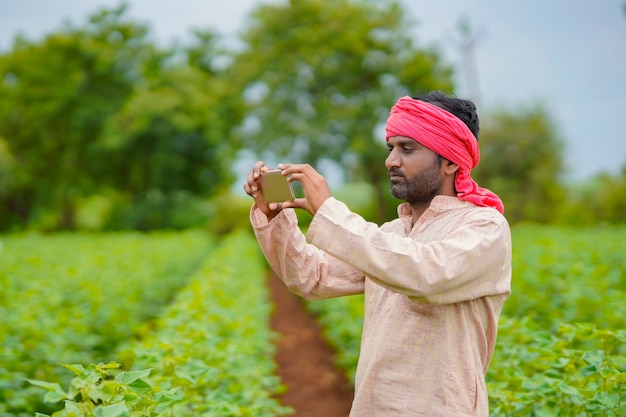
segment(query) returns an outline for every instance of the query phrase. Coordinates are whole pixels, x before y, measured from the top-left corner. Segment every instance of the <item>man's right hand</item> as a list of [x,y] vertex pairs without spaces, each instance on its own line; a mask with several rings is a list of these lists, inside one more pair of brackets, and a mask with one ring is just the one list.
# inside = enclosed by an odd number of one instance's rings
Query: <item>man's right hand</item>
[[272,170],[272,168],[265,165],[264,161],[257,161],[254,165],[251,171],[248,172],[247,177],[247,182],[243,185],[244,191],[254,199],[256,207],[264,213],[269,221],[275,217],[282,209],[281,203],[271,203],[271,208],[269,203],[266,202],[261,184],[261,179],[262,173]]

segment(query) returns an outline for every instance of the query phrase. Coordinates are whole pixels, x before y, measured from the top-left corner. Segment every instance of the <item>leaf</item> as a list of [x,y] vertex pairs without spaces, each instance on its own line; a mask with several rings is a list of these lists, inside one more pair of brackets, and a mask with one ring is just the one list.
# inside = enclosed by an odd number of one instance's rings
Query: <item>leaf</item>
[[605,355],[604,351],[600,350],[593,350],[591,351],[587,351],[583,353],[582,359],[591,365],[595,365],[597,368],[601,368],[603,363],[605,359]]
[[63,411],[65,412],[64,416],[68,416],[72,417],[79,416],[83,416],[84,414],[79,406],[79,404],[73,401],[68,400],[64,402],[65,407]]
[[120,404],[116,404],[104,406],[99,406],[94,409],[93,413],[95,417],[130,417],[129,410],[125,404],[121,403]]
[[184,396],[180,393],[179,393],[177,388],[175,388],[170,390],[156,393],[155,397],[157,401],[158,405],[158,409],[162,411],[169,408],[173,407],[173,405],[181,402],[184,400]]
[[614,369],[610,368],[604,368],[600,370],[600,376],[604,379],[611,379],[620,374],[620,372]]
[[117,381],[125,384],[129,384],[133,382],[138,379],[147,377],[151,374],[152,368],[148,369],[133,371],[129,371],[120,373],[115,379]]
[[563,393],[569,396],[579,399],[581,398],[581,394],[579,392],[576,388],[569,385],[567,383],[562,381],[557,386],[558,389]]
[[111,402],[116,395],[119,387],[122,385],[117,382],[112,381],[108,381],[104,381],[93,389],[90,390],[88,395],[90,399],[97,403],[103,402],[101,403],[107,404]]
[[152,390],[152,386],[150,385],[142,379],[137,379],[127,385],[129,388],[138,393],[143,395]]
[[45,381],[29,379],[26,380],[33,385],[43,388],[50,391],[57,390],[62,390],[59,384],[57,383],[53,383]]
[[27,379],[27,381],[33,385],[43,388],[49,391],[44,395],[44,402],[49,403],[55,403],[69,398],[68,394],[62,389],[58,383],[53,383],[44,381]]
[[581,369],[581,375],[584,376],[590,376],[598,372],[598,368],[594,365],[589,365]]
[[563,357],[559,357],[552,365],[553,367],[558,368],[562,368],[568,364],[570,363],[570,359]]
[[62,364],[60,365],[64,367],[76,374],[77,376],[82,377],[87,373],[87,370],[80,364],[71,364],[73,365],[67,364]]
[[97,369],[101,371],[103,370],[116,369],[117,369],[121,367],[121,364],[113,361],[110,362],[106,364],[102,363],[97,364]]

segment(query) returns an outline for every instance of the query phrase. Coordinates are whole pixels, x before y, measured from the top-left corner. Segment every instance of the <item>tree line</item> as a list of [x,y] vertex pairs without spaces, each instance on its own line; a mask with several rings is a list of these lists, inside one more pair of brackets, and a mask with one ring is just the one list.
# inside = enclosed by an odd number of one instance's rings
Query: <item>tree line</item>
[[[396,202],[389,196],[382,128],[391,105],[402,95],[415,95],[433,90],[454,91],[454,67],[445,61],[437,47],[420,45],[413,33],[412,23],[400,4],[394,1],[305,0],[260,6],[251,12],[237,47],[227,47],[219,34],[209,28],[195,31],[191,42],[164,47],[151,41],[148,27],[128,18],[126,5],[94,12],[83,25],[69,25],[34,42],[18,35],[9,51],[0,54],[0,232],[29,229],[70,230],[87,226],[100,229],[129,229],[182,228],[203,224],[209,217],[228,218],[236,197],[230,192],[237,173],[232,168],[243,154],[271,161],[307,162],[319,167],[332,166],[347,184],[362,183],[369,187],[368,217],[377,222],[394,217]],[[474,175],[481,185],[494,190],[504,198],[508,220],[589,224],[626,222],[626,165],[619,176],[600,175],[590,183],[572,185],[563,183],[563,141],[547,110],[538,105],[483,113],[480,141],[482,161]]]

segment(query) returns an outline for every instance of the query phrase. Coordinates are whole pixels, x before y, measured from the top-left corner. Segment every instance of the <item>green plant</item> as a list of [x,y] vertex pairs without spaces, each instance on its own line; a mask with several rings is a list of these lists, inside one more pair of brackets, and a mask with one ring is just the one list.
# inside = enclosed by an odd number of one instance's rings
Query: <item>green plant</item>
[[528,319],[520,320],[503,317],[500,323],[498,342],[491,367],[487,376],[491,407],[491,416],[605,416],[621,417],[626,415],[626,356],[624,350],[626,339],[626,330],[599,330],[592,324],[562,324],[555,333],[537,329]]
[[[54,403],[65,400],[64,407],[51,415],[55,417],[84,416],[102,417],[107,410],[106,417],[204,415],[208,416],[273,417],[288,414],[291,410],[280,405],[274,396],[284,388],[275,374],[274,349],[274,334],[268,326],[271,309],[265,284],[265,265],[256,243],[249,233],[238,232],[226,236],[215,250],[189,278],[188,284],[177,293],[173,301],[138,339],[129,339],[116,353],[117,361],[108,365],[65,366],[77,374],[66,392],[55,383],[32,381],[39,387],[49,390],[45,400]],[[102,399],[102,388],[109,396]],[[75,414],[77,409],[83,414]]]
[[[35,380],[28,380],[32,384],[48,391],[44,398],[46,402],[55,403],[64,400],[64,408],[52,414],[52,417],[150,417],[173,415],[170,412],[174,404],[183,400],[176,389],[165,391],[153,387],[149,378],[151,370],[122,371],[119,363],[109,362],[90,365],[86,368],[79,364],[63,366],[71,371],[76,375],[71,381],[67,390],[63,390],[59,384]],[[51,416],[41,413],[35,413],[36,417]]]
[[26,379],[58,381],[64,384],[70,381],[65,370],[58,367],[57,363],[85,363],[106,361],[120,344],[149,329],[152,323],[179,288],[186,284],[190,276],[213,246],[212,237],[204,232],[190,231],[183,233],[162,232],[156,233],[59,234],[55,235],[21,234],[2,237],[2,249],[0,253],[0,314],[2,321],[0,328],[0,415],[31,415],[36,409],[46,411],[39,402],[40,394],[38,389],[26,383]]

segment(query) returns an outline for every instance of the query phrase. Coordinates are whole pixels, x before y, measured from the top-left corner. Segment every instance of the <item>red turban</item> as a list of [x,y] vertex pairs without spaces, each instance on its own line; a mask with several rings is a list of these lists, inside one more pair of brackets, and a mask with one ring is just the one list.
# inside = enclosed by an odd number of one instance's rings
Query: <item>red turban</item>
[[496,194],[487,189],[479,187],[470,175],[470,171],[478,164],[480,157],[478,142],[466,124],[449,112],[432,104],[406,96],[399,99],[392,109],[386,125],[386,140],[394,136],[403,136],[411,138],[436,153],[459,166],[455,180],[455,185],[458,198],[471,202],[479,206],[492,207],[503,213],[504,209],[503,203]]

